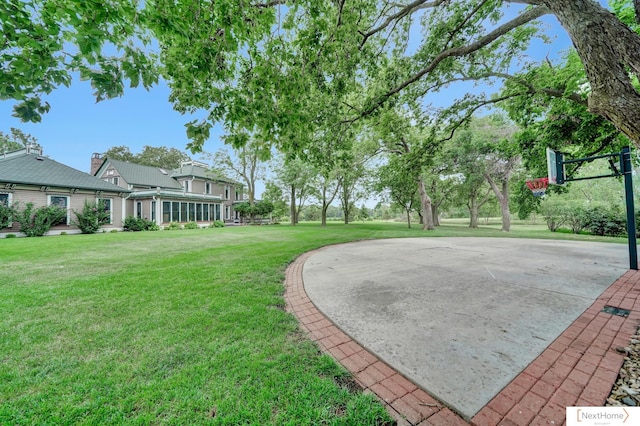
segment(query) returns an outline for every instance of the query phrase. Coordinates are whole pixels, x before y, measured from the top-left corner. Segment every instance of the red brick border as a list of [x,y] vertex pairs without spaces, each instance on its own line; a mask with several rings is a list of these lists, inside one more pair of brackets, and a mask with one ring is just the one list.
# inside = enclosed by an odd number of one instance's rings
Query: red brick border
[[[468,422],[462,418],[354,341],[318,310],[306,294],[302,277],[303,264],[315,252],[309,252],[300,256],[286,268],[285,293],[286,308],[298,318],[301,327],[321,348],[349,370],[365,391],[374,393],[385,405],[390,414],[397,420],[398,425],[443,426],[470,425],[479,426],[565,424],[565,406],[599,406],[603,405],[616,379],[623,360],[623,355],[614,350],[618,346],[627,346],[640,321],[640,271],[629,271],[616,281],[541,354]],[[626,318],[601,312],[605,304],[632,311]]]

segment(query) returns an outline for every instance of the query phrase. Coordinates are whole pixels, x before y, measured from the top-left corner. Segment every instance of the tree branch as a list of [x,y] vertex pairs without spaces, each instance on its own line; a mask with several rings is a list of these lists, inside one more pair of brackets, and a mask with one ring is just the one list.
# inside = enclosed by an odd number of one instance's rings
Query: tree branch
[[422,9],[435,7],[445,2],[447,0],[436,0],[427,3],[426,0],[416,0],[409,4],[394,14],[390,16],[380,25],[363,34],[363,39],[360,46],[362,47],[371,36],[383,30],[390,25],[393,21],[402,19],[404,17],[411,14],[417,10]]
[[405,88],[421,79],[422,77],[436,69],[439,64],[447,58],[464,56],[476,51],[490,44],[501,36],[516,28],[534,20],[550,12],[546,7],[540,6],[526,11],[514,19],[506,23],[472,43],[466,46],[448,49],[442,52],[433,59],[430,64],[421,70],[413,76],[381,96],[373,105],[363,111],[362,116],[369,115],[385,102],[389,98],[401,91]]
[[285,5],[286,4],[286,0],[274,0],[264,3],[259,3],[255,5],[256,7],[261,8],[268,8],[281,5]]
[[[522,95],[522,92],[517,94],[511,94],[491,99],[486,99],[478,102],[467,110],[467,113],[460,119],[452,123],[449,127],[448,135],[447,135],[442,138],[437,140],[437,143],[440,144],[449,140],[452,139],[455,134],[455,131],[464,123],[471,118],[476,111],[481,108],[485,106],[501,102],[508,99]],[[426,143],[422,148],[420,154],[424,154],[429,148]]]
[[504,197],[497,185],[489,173],[485,173],[484,176],[487,181],[498,199],[502,202],[502,201]]
[[542,93],[554,97],[568,99],[586,107],[588,106],[588,101],[584,99],[577,93],[564,94],[566,93],[561,90],[549,88],[538,88],[525,80],[516,76],[504,73],[496,72],[490,72],[485,74],[483,78],[493,77],[497,77],[513,81],[529,89],[529,93]]

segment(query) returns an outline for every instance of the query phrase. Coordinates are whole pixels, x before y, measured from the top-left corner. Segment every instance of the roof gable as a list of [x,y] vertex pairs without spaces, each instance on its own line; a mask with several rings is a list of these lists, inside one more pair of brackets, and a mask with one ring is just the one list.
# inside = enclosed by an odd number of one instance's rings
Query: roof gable
[[36,185],[40,185],[114,192],[131,192],[118,186],[102,180],[96,177],[73,168],[41,155],[24,153],[24,154],[12,156],[5,158],[0,158],[0,181],[10,183]]
[[159,187],[166,188],[178,189],[182,188],[178,181],[172,178],[169,171],[164,171],[160,168],[141,165],[107,158],[96,173],[97,176],[101,171],[106,169],[110,165],[117,170],[120,175],[129,185],[153,188]]

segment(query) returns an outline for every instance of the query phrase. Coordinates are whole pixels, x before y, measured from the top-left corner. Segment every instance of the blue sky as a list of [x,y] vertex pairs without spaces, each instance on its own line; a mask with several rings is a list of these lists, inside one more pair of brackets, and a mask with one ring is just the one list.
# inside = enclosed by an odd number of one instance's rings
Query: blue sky
[[[88,82],[75,79],[70,88],[61,87],[45,98],[51,105],[50,113],[44,115],[41,123],[22,123],[12,116],[13,101],[0,101],[0,131],[8,133],[11,127],[16,127],[36,137],[39,143],[43,146],[44,154],[57,161],[88,173],[92,153],[105,151],[111,147],[122,145],[128,146],[135,153],[140,152],[144,145],[174,147],[183,151],[188,141],[184,125],[191,119],[173,110],[169,100],[169,89],[164,82],[147,91],[141,88],[125,90],[125,95],[121,98],[95,103],[91,88]],[[548,27],[547,34],[555,39],[552,45],[536,42],[528,54],[536,58],[555,57],[570,46],[570,41],[553,16],[544,19]],[[217,127],[212,133],[212,137],[205,145],[206,152],[214,152],[224,145],[220,142],[221,128]],[[451,96],[460,96],[460,88],[451,88],[456,92]],[[194,159],[200,159],[200,155],[193,155]]]

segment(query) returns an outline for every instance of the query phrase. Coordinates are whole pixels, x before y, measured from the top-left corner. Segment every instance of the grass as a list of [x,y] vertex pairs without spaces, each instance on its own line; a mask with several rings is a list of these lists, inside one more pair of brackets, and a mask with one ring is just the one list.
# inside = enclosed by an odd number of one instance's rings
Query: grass
[[315,224],[294,226],[237,227],[169,232],[122,233],[0,240],[0,424],[275,424],[323,424],[372,425],[392,422],[383,408],[373,397],[352,389],[346,372],[300,333],[295,318],[282,310],[284,269],[288,263],[304,252],[328,244],[372,238],[436,236],[483,236],[575,239],[625,242],[621,239],[555,234],[540,229],[516,229],[507,235],[489,226],[472,230],[461,224],[445,225],[430,233],[401,224],[366,223],[347,225],[332,224],[324,229]]

